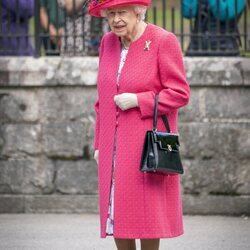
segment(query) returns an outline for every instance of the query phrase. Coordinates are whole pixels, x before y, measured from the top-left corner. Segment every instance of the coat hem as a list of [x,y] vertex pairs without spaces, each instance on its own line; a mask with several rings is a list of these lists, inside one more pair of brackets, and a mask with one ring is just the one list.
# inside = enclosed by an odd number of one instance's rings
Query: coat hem
[[181,231],[181,232],[174,234],[168,234],[152,235],[135,235],[130,234],[122,235],[124,234],[107,235],[108,234],[101,235],[101,238],[105,238],[111,236],[115,238],[122,239],[160,239],[173,238],[181,236],[184,234],[184,231]]

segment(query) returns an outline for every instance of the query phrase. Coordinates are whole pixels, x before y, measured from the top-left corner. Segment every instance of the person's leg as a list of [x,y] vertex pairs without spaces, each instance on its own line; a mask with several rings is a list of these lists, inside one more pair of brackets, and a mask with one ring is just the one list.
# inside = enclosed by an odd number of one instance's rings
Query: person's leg
[[143,239],[139,240],[141,241],[141,250],[159,250],[160,240],[161,239]]
[[136,250],[136,246],[135,241],[134,239],[119,239],[115,238],[115,242],[118,250]]

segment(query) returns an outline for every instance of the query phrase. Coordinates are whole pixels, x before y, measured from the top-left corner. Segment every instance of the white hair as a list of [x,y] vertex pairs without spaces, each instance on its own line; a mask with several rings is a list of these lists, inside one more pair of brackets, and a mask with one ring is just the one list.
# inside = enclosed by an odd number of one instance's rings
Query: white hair
[[147,7],[143,5],[134,5],[134,7],[135,13],[139,15],[139,19],[143,21],[144,19],[145,21],[146,10],[147,12]]
[[[135,13],[138,14],[139,18],[140,22],[141,21],[145,20],[146,10],[147,12],[147,7],[143,5],[130,5],[133,6]],[[107,9],[102,9],[100,12],[102,17],[107,17]]]

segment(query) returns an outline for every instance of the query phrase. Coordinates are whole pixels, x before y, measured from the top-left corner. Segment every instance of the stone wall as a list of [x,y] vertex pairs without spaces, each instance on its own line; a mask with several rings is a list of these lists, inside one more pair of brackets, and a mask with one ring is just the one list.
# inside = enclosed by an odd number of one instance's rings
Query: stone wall
[[[94,115],[93,106],[96,96],[96,76],[98,65],[98,58],[51,58],[0,58],[0,213],[21,213],[74,212],[78,213],[87,212],[98,212],[97,199],[97,167],[93,158],[93,149]],[[184,212],[188,214],[245,214],[250,213],[250,94],[250,59],[236,58],[185,58],[185,64],[188,80],[191,86],[191,98],[189,106],[180,110],[179,128],[181,137],[181,149],[185,170],[185,174],[182,179]]]

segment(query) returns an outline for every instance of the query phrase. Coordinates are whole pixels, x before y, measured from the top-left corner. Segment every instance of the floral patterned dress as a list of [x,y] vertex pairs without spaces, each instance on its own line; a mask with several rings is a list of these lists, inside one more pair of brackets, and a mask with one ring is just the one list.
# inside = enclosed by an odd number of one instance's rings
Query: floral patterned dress
[[[108,31],[108,25],[107,20],[89,16],[87,12],[87,7],[82,7],[80,9],[76,9],[73,14],[67,15],[65,8],[65,0],[57,0],[60,7],[65,10],[65,21],[60,54],[64,56],[79,56],[94,55],[98,55],[98,51],[100,44],[101,36]],[[84,6],[84,0],[82,5]]]
[[[112,173],[112,182],[110,194],[110,199],[109,203],[108,216],[107,220],[106,231],[107,235],[113,235],[114,223],[114,188],[115,184],[114,173],[115,164],[116,152],[116,134],[115,136],[114,149],[113,154]],[[118,73],[117,78],[117,91],[119,88],[119,81],[123,66],[124,66],[126,59],[128,51],[128,49],[122,48],[121,51],[120,57],[120,61]]]

